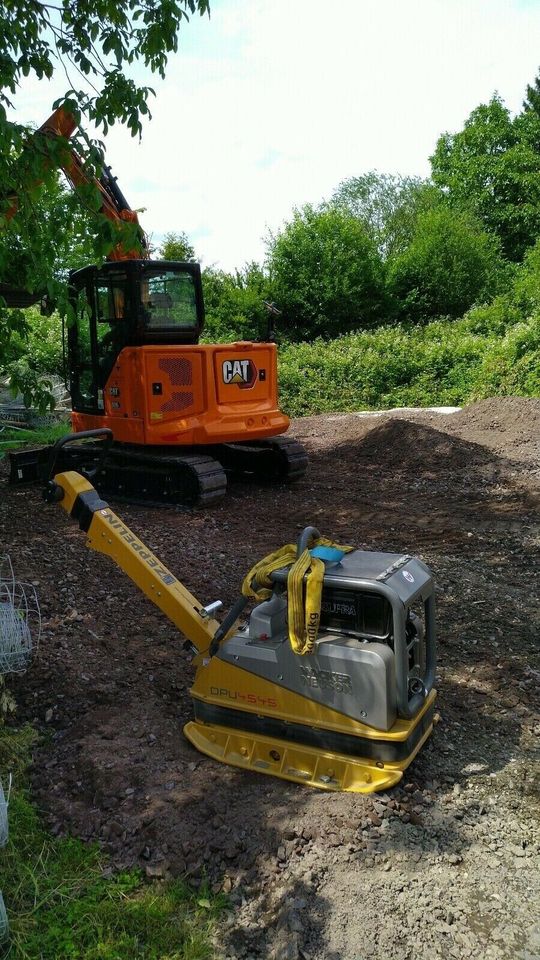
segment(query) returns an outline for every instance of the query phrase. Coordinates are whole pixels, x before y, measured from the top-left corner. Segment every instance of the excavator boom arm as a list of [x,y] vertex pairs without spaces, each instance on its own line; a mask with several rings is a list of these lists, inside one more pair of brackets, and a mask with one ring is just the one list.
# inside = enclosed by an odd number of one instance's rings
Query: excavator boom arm
[[[143,259],[148,257],[148,244],[144,233],[139,223],[137,213],[130,208],[123,194],[117,186],[109,168],[105,168],[99,180],[87,172],[81,158],[69,144],[61,159],[60,166],[75,192],[81,187],[92,184],[100,196],[100,213],[114,223],[128,222],[139,226],[139,244],[130,250],[120,244],[116,245],[108,256],[109,260]],[[63,107],[59,107],[41,126],[32,137],[40,138],[69,140],[78,126],[72,114]],[[18,203],[16,196],[11,198],[11,206],[6,214],[8,220],[17,213]],[[48,158],[45,144],[44,151],[46,167],[53,162]]]

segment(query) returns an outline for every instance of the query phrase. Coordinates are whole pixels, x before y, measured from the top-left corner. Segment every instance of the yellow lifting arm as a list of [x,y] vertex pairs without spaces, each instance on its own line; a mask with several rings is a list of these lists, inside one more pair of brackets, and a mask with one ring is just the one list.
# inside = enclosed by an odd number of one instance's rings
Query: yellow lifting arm
[[203,606],[153,554],[135,534],[125,525],[99,496],[90,482],[73,470],[54,475],[55,493],[54,498],[87,534],[86,546],[91,550],[108,555],[193,644],[200,653],[206,653],[219,626],[219,622],[202,614]]

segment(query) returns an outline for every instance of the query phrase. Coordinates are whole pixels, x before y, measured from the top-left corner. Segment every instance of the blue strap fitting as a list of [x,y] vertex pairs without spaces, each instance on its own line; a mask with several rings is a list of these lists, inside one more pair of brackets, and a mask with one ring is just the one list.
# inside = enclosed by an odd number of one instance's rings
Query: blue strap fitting
[[325,546],[317,546],[309,551],[312,557],[316,557],[323,560],[326,563],[339,563],[345,555],[345,553],[337,548]]

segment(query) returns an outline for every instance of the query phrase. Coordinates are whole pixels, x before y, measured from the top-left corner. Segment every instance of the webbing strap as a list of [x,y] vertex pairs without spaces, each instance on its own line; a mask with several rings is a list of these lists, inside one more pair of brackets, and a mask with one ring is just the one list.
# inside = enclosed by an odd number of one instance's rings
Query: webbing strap
[[[310,552],[306,549],[289,569],[287,584],[288,598],[288,610],[289,638],[294,652],[300,655],[311,653],[318,635],[320,619],[322,590],[325,566],[323,560],[311,556]],[[304,596],[304,577],[307,573],[306,584]]]
[[[289,639],[294,652],[299,655],[304,655],[312,652],[318,635],[325,567],[323,560],[312,556],[308,548],[298,557],[296,544],[288,544],[264,558],[254,565],[245,578],[242,585],[242,595],[262,600],[268,599],[272,594],[273,585],[270,575],[276,570],[289,567],[287,582]],[[324,537],[314,539],[312,546],[329,546],[348,554],[354,547],[339,545]]]

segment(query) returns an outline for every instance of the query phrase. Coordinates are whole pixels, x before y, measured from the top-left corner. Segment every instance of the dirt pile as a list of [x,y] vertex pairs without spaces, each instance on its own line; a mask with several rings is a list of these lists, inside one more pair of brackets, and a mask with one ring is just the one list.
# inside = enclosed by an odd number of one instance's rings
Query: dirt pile
[[448,429],[453,434],[482,445],[500,455],[524,463],[534,471],[540,470],[540,399],[516,398],[497,398],[480,401],[467,407],[449,418]]
[[[117,865],[139,863],[151,878],[181,872],[231,891],[232,913],[222,931],[216,956],[246,960],[333,960],[485,957],[500,960],[540,956],[537,904],[539,899],[540,723],[539,588],[540,538],[538,489],[530,470],[517,468],[516,448],[523,463],[535,464],[533,431],[539,401],[495,400],[448,417],[423,412],[410,419],[328,416],[297,421],[293,430],[309,447],[312,460],[307,476],[291,489],[233,487],[226,502],[205,515],[120,506],[119,514],[203,602],[221,598],[227,606],[236,598],[242,577],[256,559],[295,537],[310,522],[340,541],[419,555],[434,570],[438,599],[440,724],[399,787],[385,796],[324,794],[221,766],[197,754],[180,734],[190,716],[191,663],[176,631],[105,557],[87,553],[82,534],[57,507],[44,505],[37,490],[0,487],[0,543],[24,577],[37,583],[45,619],[40,658],[16,684],[20,718],[34,721],[48,733],[35,757],[32,787],[54,831],[99,839]],[[504,415],[506,431],[488,426]]]
[[430,425],[391,417],[373,428],[362,438],[358,439],[355,444],[339,442],[336,446],[343,456],[356,454],[359,466],[370,465],[380,470],[382,466],[413,474],[421,473],[425,469],[441,472],[446,471],[460,471],[466,466],[492,463],[493,459],[489,451],[479,445],[449,434]]
[[474,439],[476,433],[486,431],[495,431],[503,436],[502,443],[513,440],[516,436],[530,438],[538,435],[540,431],[540,398],[506,397],[498,397],[479,401],[469,405],[452,415],[449,422],[452,426],[458,424],[461,430],[465,432],[470,439]]

